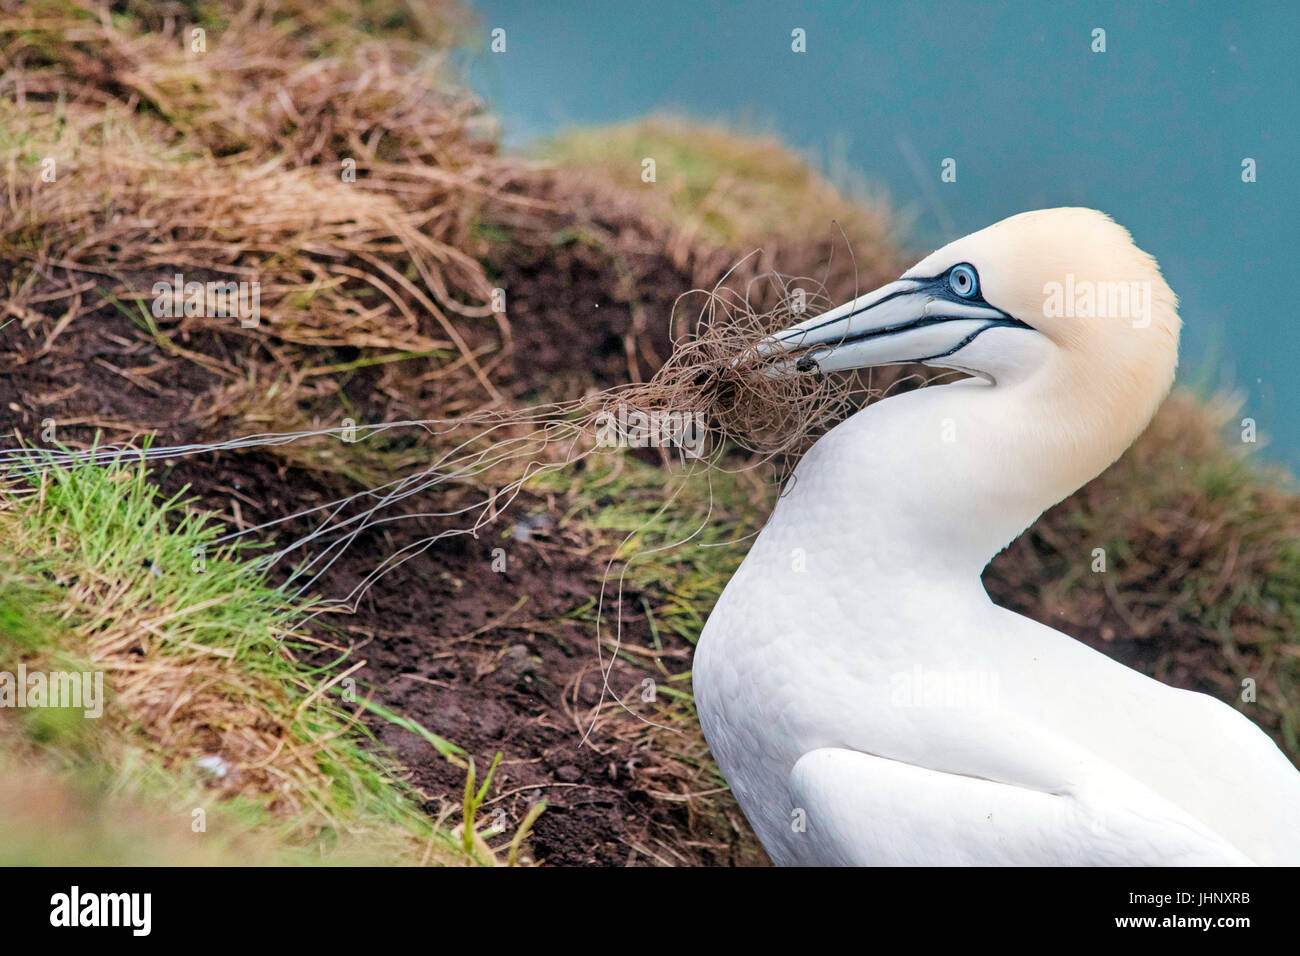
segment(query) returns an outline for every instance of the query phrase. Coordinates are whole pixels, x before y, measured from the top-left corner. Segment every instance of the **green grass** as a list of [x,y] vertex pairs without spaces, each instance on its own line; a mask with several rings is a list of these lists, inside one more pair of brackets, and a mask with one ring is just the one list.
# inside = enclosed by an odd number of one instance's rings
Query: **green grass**
[[[571,169],[596,171],[629,193],[646,198],[649,209],[674,225],[713,242],[744,250],[775,240],[838,240],[837,221],[864,260],[895,255],[893,227],[885,206],[859,178],[836,187],[806,160],[775,137],[668,116],[654,116],[624,124],[569,131],[543,142],[536,150],[539,156]],[[655,182],[643,181],[643,161],[655,160]]]
[[[33,486],[0,489],[0,669],[14,673],[20,661],[31,671],[103,671],[107,702],[99,719],[74,710],[34,708],[0,710],[0,761],[65,794],[70,817],[105,861],[147,859],[150,850],[137,839],[120,843],[99,831],[114,805],[173,809],[157,816],[162,833],[189,834],[191,810],[206,808],[211,848],[254,842],[261,857],[286,863],[332,856],[415,863],[427,855],[442,863],[465,860],[452,838],[417,808],[417,797],[344,706],[336,684],[347,669],[342,654],[326,665],[306,663],[322,654],[301,628],[310,606],[292,602],[251,567],[253,551],[217,545],[220,525],[187,508],[179,496],[162,500],[142,466],[103,468],[51,469]],[[39,839],[20,842],[0,840],[5,861],[41,862]],[[209,754],[221,754],[233,769],[231,782],[215,781],[195,764]],[[25,819],[22,795],[0,788],[0,808],[10,822]],[[437,738],[448,757],[459,749]],[[64,858],[53,840],[50,861]]]
[[[575,520],[589,528],[597,539],[617,544],[615,568],[607,587],[606,602],[616,597],[619,568],[626,565],[625,586],[629,591],[654,595],[653,603],[635,609],[649,614],[651,631],[669,630],[693,644],[710,610],[747,551],[751,534],[760,528],[770,504],[754,477],[718,472],[684,477],[679,473],[665,481],[665,470],[624,455],[620,462],[595,456],[581,473],[549,473],[529,487],[567,494],[568,508],[564,520]],[[593,563],[593,573],[599,576],[605,565]],[[594,621],[594,606],[587,615]]]

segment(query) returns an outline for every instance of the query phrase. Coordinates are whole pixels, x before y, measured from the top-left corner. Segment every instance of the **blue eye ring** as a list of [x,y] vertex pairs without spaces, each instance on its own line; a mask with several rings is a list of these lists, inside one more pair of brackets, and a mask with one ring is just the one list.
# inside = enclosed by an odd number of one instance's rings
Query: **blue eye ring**
[[960,297],[969,299],[977,294],[979,285],[978,276],[973,266],[964,263],[953,266],[948,275],[948,283],[951,290]]

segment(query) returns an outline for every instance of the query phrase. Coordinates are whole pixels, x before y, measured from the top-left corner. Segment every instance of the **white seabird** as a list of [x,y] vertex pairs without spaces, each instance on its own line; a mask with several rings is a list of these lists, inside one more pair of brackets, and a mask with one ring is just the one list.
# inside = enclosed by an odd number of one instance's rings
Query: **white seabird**
[[[772,859],[779,864],[1219,865],[1300,863],[1300,775],[1268,736],[1228,704],[1153,681],[1053,629],[991,604],[979,577],[988,562],[1042,513],[1109,466],[1145,428],[1173,382],[1180,325],[1176,300],[1152,257],[1137,248],[1125,229],[1094,209],[1066,208],[1023,213],[949,244],[887,286],[778,334],[766,351],[778,359],[777,374],[842,370],[913,361],[969,372],[973,378],[901,394],[868,407],[830,431],[811,449],[705,625],[694,659],[694,687],[704,732],[723,774]],[[797,359],[778,360],[783,349],[810,348]]]

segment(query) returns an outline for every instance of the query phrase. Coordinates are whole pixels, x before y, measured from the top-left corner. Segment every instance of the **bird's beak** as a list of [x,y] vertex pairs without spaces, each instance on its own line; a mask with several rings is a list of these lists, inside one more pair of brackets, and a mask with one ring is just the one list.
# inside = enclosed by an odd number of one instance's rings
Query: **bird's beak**
[[[1002,325],[1027,326],[982,300],[963,300],[948,291],[942,279],[906,279],[901,279],[773,335],[757,347],[761,356],[779,359],[766,370],[769,375],[782,376],[799,372],[830,372],[901,363],[935,361],[961,349],[987,328]],[[799,356],[781,360],[782,352],[801,351]]]

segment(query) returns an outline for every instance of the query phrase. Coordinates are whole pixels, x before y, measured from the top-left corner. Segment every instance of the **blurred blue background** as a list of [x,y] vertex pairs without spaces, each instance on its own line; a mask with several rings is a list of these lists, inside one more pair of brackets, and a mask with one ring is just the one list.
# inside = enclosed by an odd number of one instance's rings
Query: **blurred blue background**
[[[478,0],[484,44],[468,66],[472,83],[503,122],[506,142],[517,147],[563,128],[617,122],[659,110],[774,132],[832,174],[838,161],[864,174],[912,223],[906,243],[920,253],[1020,210],[1057,205],[1088,205],[1111,213],[1157,260],[1183,304],[1182,380],[1204,387],[1235,386],[1246,396],[1241,414],[1257,420],[1267,456],[1300,470],[1300,273],[1297,217],[1300,213],[1300,3],[948,3],[845,0],[799,3],[609,0]],[[488,31],[507,29],[507,53],[486,52]],[[957,159],[957,182],[941,183],[939,165],[946,156]],[[791,52],[791,30],[806,30],[807,53]],[[1256,160],[1258,182],[1242,183],[1242,160]],[[1093,29],[1106,30],[1106,53],[1092,52]]]

